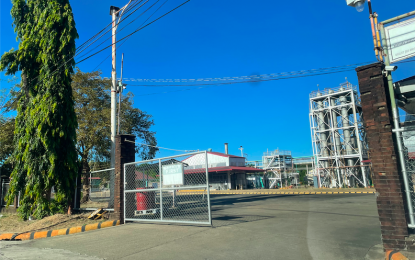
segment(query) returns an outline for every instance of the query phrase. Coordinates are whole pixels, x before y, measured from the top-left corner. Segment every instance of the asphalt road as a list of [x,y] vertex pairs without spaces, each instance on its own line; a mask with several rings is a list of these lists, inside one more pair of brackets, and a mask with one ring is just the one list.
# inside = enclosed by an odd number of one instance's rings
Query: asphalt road
[[250,259],[313,259],[317,260],[334,259],[340,260],[345,259],[382,259],[380,230],[374,194],[351,195],[213,195],[211,201],[212,207],[213,227],[184,225],[137,223],[130,223],[117,227],[65,236],[21,242],[0,242],[0,259],[151,259],[236,259],[241,260]]

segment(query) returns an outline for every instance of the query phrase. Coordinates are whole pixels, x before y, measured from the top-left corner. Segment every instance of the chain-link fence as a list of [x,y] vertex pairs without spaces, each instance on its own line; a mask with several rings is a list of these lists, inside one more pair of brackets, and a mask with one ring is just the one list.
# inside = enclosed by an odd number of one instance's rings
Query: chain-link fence
[[126,221],[153,221],[204,224],[211,225],[211,217],[207,162],[207,152],[192,153],[169,157],[125,164],[124,167],[124,217]]
[[80,206],[80,209],[88,210],[92,210],[100,208],[113,209],[114,205],[114,168],[107,169],[90,172],[88,175],[83,175],[81,178]]
[[403,125],[404,125],[402,134],[403,144],[403,152],[406,170],[408,178],[409,185],[409,189],[411,194],[412,200],[412,205],[415,206],[415,115],[405,115],[404,120],[401,116],[401,123],[403,120]]

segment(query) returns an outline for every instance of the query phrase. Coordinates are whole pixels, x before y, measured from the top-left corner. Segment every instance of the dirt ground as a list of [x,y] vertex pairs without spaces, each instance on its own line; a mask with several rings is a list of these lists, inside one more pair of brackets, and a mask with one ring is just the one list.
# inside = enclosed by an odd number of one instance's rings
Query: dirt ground
[[87,218],[90,213],[74,214],[70,215],[61,214],[57,214],[53,216],[46,217],[40,220],[23,221],[15,214],[9,214],[7,213],[0,217],[0,233],[19,233],[33,231],[42,231],[60,229],[73,227],[80,226],[87,224],[91,224],[106,221],[106,219],[96,220],[91,220]]

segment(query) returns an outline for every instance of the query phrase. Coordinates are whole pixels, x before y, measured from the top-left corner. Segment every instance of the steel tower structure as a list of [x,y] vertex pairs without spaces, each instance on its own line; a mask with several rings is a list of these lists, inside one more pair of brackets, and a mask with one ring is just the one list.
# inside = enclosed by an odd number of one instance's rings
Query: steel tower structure
[[358,96],[357,87],[347,81],[336,88],[314,91],[310,93],[310,114],[309,112],[313,153],[316,159],[315,169],[314,173],[318,176],[319,187],[366,187],[368,170],[364,165],[362,161],[366,160],[368,148],[364,129],[360,97]]
[[264,152],[262,159],[262,168],[268,172],[272,172],[272,176],[268,178],[271,182],[270,183],[270,188],[276,187],[277,183],[280,183],[280,187],[284,186],[283,185],[283,180],[288,181],[288,179],[294,177],[293,175],[299,175],[295,172],[294,174],[293,159],[290,151],[281,150],[277,149],[278,150]]

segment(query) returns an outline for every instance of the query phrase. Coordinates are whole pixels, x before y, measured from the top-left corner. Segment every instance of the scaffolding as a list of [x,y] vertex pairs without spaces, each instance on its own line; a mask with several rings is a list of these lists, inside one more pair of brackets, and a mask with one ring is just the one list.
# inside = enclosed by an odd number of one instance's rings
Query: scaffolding
[[310,95],[310,123],[313,152],[316,159],[315,168],[314,172],[320,187],[367,187],[368,169],[363,165],[363,161],[368,159],[367,153],[368,149],[363,123],[363,118],[360,98],[357,91],[357,87],[346,81],[336,88],[313,91]]
[[262,159],[262,168],[272,175],[267,178],[270,180],[270,184],[269,188],[273,188],[282,187],[283,185],[288,186],[288,182],[295,184],[298,184],[298,173],[294,172],[293,157],[292,159],[291,151],[279,150],[278,148],[277,150],[264,152]]

